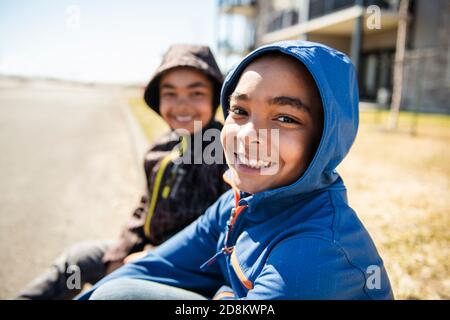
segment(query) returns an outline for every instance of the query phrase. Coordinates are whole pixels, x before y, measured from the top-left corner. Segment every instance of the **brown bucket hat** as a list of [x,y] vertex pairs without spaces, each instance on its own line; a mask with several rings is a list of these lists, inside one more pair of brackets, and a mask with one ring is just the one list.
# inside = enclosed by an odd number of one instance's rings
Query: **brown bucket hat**
[[171,69],[178,67],[191,67],[203,72],[209,77],[213,84],[213,109],[215,110],[220,104],[220,92],[223,81],[223,76],[209,47],[205,46],[179,44],[175,45],[172,45],[165,54],[161,63],[150,80],[144,92],[144,100],[153,110],[159,113],[159,104],[160,100],[159,93],[159,82],[163,73]]

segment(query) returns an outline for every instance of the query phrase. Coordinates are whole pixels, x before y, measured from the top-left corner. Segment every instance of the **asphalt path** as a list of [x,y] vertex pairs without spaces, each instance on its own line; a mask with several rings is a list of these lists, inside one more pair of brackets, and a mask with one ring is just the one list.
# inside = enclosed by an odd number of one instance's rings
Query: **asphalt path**
[[140,166],[142,147],[142,139],[138,143],[136,137],[139,130],[126,105],[127,92],[118,87],[82,86],[42,83],[6,83],[0,81],[0,298],[12,298],[18,290],[40,273],[67,247],[83,240],[109,239],[117,236],[124,221],[136,205],[142,190],[142,174]]

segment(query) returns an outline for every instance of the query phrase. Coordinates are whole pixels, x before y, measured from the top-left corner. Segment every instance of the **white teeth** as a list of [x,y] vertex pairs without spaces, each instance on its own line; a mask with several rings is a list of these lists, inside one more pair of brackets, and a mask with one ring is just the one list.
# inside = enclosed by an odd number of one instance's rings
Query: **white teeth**
[[265,167],[269,167],[271,164],[271,162],[269,161],[260,160],[252,159],[248,159],[242,154],[237,154],[238,160],[241,163],[247,166],[258,169]]
[[176,116],[175,119],[180,122],[186,122],[191,121],[193,117],[191,116]]

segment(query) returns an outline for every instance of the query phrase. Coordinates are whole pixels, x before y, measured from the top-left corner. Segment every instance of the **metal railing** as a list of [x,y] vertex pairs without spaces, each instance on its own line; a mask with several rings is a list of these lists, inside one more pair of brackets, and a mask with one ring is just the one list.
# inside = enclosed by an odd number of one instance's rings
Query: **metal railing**
[[271,32],[285,28],[295,25],[299,23],[299,13],[297,9],[287,9],[289,10],[284,10],[276,12],[269,17],[267,27],[267,32]]
[[344,9],[351,7],[355,5],[362,4],[363,6],[376,5],[383,9],[389,9],[395,6],[396,1],[376,0],[321,0],[311,0],[309,8],[309,19],[313,19]]
[[218,5],[219,3],[219,7],[238,7],[251,6],[255,6],[257,1],[255,0],[219,0]]

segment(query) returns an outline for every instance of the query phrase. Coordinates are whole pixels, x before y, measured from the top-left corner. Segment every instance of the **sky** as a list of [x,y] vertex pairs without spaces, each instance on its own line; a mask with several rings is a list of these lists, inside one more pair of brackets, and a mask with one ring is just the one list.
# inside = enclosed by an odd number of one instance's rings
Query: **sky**
[[0,0],[0,74],[49,77],[89,82],[142,83],[149,79],[153,71],[160,62],[162,55],[172,43],[188,43],[208,45],[216,52],[217,12],[216,0],[70,0]]

